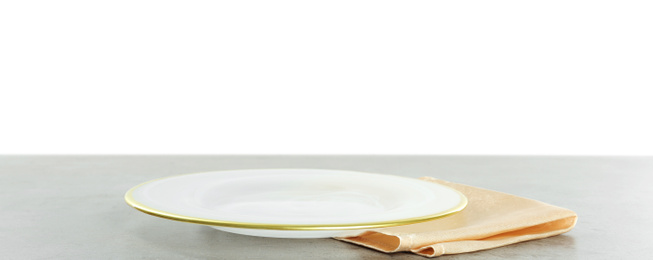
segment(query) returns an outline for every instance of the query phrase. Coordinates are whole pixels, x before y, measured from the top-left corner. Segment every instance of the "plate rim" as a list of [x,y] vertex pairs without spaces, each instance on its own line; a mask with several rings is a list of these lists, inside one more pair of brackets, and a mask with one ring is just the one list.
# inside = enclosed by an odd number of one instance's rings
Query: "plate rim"
[[457,193],[460,198],[460,202],[456,206],[444,211],[428,215],[394,220],[352,223],[328,224],[281,224],[259,223],[232,221],[213,219],[193,217],[175,213],[168,212],[150,207],[139,202],[133,197],[133,192],[139,188],[147,184],[171,178],[181,177],[187,175],[203,174],[219,172],[236,171],[261,170],[316,170],[339,171],[370,174],[386,175],[420,181],[422,180],[396,175],[375,173],[336,169],[318,169],[296,168],[266,168],[264,169],[247,169],[221,170],[191,173],[177,175],[154,179],[134,186],[125,193],[124,198],[128,205],[144,213],[166,219],[196,224],[225,227],[252,229],[279,230],[307,231],[346,230],[378,228],[389,227],[420,223],[445,217],[462,211],[468,205],[468,200],[464,194],[457,190],[447,186],[435,183],[434,184],[439,185]]

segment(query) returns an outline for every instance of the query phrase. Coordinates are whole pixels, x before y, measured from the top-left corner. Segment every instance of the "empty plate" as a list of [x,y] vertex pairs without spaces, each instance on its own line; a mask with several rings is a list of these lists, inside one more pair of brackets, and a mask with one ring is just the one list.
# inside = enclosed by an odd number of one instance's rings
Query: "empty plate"
[[458,191],[442,185],[411,178],[389,175],[336,170],[302,169],[255,169],[209,172],[183,175],[154,180],[135,186],[126,193],[125,199],[129,205],[148,214],[174,220],[206,225],[225,231],[254,236],[294,238],[318,238],[351,235],[368,229],[411,224],[432,220],[461,211],[467,205],[467,199]]

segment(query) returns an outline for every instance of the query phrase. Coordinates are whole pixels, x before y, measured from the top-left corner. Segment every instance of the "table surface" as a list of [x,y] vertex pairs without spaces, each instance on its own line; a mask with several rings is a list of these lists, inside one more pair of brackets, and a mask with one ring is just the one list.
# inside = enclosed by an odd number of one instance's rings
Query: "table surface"
[[124,193],[133,186],[152,179],[179,174],[217,170],[264,168],[315,168],[353,170],[415,177],[428,176],[523,196],[574,210],[580,215],[577,225],[572,231],[559,236],[520,243],[500,248],[458,255],[444,256],[438,259],[496,259],[509,257],[523,259],[625,259],[648,258],[653,246],[650,240],[653,229],[653,190],[650,186],[653,174],[653,157],[439,156],[0,156],[0,248],[4,259],[207,259],[425,259],[409,253],[386,254],[363,247],[331,239],[285,239],[252,237],[223,232],[204,226],[162,219],[144,214],[126,205],[123,199]]

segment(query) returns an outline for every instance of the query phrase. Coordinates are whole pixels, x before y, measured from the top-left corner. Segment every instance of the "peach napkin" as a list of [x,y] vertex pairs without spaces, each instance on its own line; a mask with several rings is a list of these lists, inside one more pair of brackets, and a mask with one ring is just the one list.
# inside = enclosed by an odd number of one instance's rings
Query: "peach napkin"
[[543,238],[562,234],[572,229],[577,221],[577,215],[573,211],[537,201],[499,192],[444,181],[428,177],[423,177],[420,179],[451,187],[463,193],[468,199],[468,205],[464,210],[451,216],[426,222],[402,226],[370,230],[354,236],[335,238],[340,240],[357,244],[388,253],[403,251],[409,251],[423,256],[432,257],[448,254],[455,254],[489,249],[524,241]]

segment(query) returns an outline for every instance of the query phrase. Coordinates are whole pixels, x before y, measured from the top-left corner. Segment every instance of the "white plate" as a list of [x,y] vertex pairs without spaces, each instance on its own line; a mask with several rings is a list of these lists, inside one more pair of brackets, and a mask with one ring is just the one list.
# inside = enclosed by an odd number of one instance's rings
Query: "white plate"
[[460,193],[446,186],[410,178],[388,175],[336,170],[296,169],[258,169],[249,170],[219,171],[176,176],[155,180],[141,184],[129,190],[124,197],[127,203],[140,211],[163,218],[206,225],[225,231],[242,234],[269,237],[305,238],[330,237],[358,233],[366,229],[404,225],[436,219],[461,211],[467,205],[467,199]]

